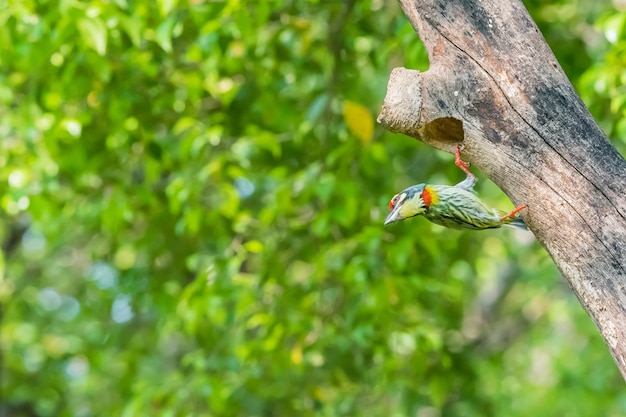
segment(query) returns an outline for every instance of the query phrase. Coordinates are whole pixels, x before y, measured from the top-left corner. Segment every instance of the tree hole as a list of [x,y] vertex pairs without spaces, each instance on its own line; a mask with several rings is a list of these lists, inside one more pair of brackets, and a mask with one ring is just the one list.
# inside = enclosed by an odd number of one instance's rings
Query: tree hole
[[425,126],[423,131],[424,137],[428,139],[451,144],[461,143],[464,139],[463,125],[461,120],[451,117],[443,117],[434,120],[427,124]]

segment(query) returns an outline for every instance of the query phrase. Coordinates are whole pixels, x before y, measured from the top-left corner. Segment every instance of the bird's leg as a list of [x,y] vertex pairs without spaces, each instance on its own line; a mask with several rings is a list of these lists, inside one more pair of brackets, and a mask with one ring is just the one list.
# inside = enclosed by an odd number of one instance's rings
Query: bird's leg
[[457,144],[455,148],[455,164],[469,176],[474,176],[470,172],[468,168],[470,167],[470,163],[461,160],[460,151],[460,145]]
[[527,208],[527,205],[523,205],[517,207],[513,210],[504,216],[503,215],[500,219],[500,221],[504,221],[509,219],[513,219],[517,217],[517,213],[526,208]]
[[459,168],[465,172],[467,176],[465,180],[457,184],[456,187],[463,188],[472,191],[473,187],[477,180],[475,176],[469,171],[470,163],[461,160],[460,151],[460,145],[457,144],[455,148],[455,163]]

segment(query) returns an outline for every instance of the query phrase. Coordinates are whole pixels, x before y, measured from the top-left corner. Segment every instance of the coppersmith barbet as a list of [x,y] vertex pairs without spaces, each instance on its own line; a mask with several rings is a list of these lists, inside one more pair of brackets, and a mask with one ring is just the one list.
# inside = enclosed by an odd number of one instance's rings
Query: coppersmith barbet
[[384,225],[415,216],[422,215],[431,222],[450,228],[479,230],[497,228],[506,225],[526,230],[527,228],[523,220],[518,217],[520,211],[528,206],[522,205],[508,213],[500,210],[490,208],[478,198],[473,189],[477,180],[475,176],[468,171],[469,163],[462,161],[460,155],[460,149],[458,144],[455,150],[455,164],[467,174],[466,179],[454,186],[422,184],[414,185],[395,195],[391,200],[389,206],[391,210],[385,221]]

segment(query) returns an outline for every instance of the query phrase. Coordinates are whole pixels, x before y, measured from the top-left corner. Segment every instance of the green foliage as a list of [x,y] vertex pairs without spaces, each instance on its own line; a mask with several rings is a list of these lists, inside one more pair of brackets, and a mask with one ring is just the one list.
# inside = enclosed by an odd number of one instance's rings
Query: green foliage
[[[383,100],[389,69],[399,65],[426,70],[426,53],[397,5],[385,2],[245,2],[235,1],[82,2],[10,1],[0,11],[0,135],[0,210],[3,245],[0,272],[3,413],[14,416],[162,415],[167,416],[346,416],[623,415],[626,411],[622,381],[599,335],[541,248],[528,233],[500,230],[476,233],[445,230],[420,219],[383,229],[388,200],[396,191],[423,180],[453,183],[463,178],[450,157],[416,142],[369,126]],[[576,2],[527,3],[579,92],[615,142],[623,151],[626,114],[623,96],[624,14],[598,2],[589,16]],[[494,186],[482,180],[478,191],[496,206],[511,206]]]

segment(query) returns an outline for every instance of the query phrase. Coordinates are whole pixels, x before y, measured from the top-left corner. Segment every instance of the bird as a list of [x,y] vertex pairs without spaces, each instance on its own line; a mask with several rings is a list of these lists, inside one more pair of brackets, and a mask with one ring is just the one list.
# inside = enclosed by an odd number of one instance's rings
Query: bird
[[455,146],[455,164],[466,173],[467,177],[461,182],[453,186],[443,185],[420,184],[412,186],[393,196],[389,204],[390,212],[386,218],[384,224],[385,225],[412,217],[422,215],[428,220],[434,223],[448,228],[480,230],[498,228],[505,225],[527,230],[526,224],[519,216],[519,212],[528,206],[522,205],[509,212],[488,207],[475,193],[474,186],[477,181],[476,177],[469,171],[470,164],[461,160],[460,152],[461,148],[459,144]]

